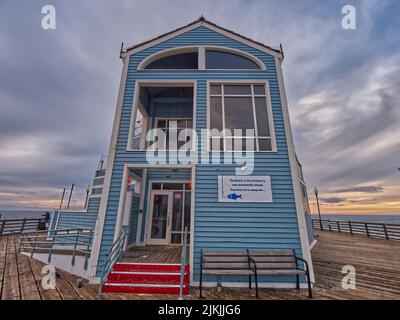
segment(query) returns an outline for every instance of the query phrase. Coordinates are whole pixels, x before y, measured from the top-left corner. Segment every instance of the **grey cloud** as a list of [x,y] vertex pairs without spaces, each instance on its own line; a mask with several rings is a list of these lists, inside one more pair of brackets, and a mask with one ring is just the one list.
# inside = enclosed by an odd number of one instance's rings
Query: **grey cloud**
[[344,202],[347,200],[344,198],[333,197],[329,198],[319,198],[320,202],[324,203],[335,204]]
[[338,189],[331,192],[338,193],[359,192],[366,193],[372,193],[383,192],[384,190],[384,188],[380,186],[360,186],[356,187],[351,187],[342,189]]

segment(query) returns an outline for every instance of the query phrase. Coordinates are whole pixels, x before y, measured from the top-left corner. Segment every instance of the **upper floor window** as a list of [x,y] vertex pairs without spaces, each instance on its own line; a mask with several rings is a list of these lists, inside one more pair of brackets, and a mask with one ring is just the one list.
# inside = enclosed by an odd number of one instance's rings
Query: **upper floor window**
[[217,151],[223,150],[228,151],[237,150],[236,144],[241,146],[243,151],[275,151],[274,131],[272,117],[271,103],[269,98],[268,85],[256,83],[252,84],[212,83],[209,89],[209,129],[211,129],[209,142],[210,150]]
[[145,69],[198,69],[198,52],[187,52],[185,53],[181,53],[170,55],[157,59],[146,66]]
[[195,46],[197,47],[186,47],[170,49],[155,54],[147,58],[139,65],[138,69],[153,70],[239,70],[264,70],[266,69],[263,63],[255,57],[247,53],[235,49],[215,47]]
[[259,65],[253,61],[243,56],[233,53],[224,51],[212,50],[207,49],[205,58],[206,64],[206,69],[260,69]]

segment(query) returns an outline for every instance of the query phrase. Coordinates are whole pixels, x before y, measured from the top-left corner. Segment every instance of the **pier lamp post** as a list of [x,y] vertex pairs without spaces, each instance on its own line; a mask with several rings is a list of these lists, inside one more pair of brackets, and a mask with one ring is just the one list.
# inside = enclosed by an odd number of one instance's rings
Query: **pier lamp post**
[[320,226],[320,228],[323,232],[323,227],[322,222],[321,215],[319,202],[318,193],[319,192],[317,188],[315,187],[314,191],[316,198],[317,205],[319,218]]

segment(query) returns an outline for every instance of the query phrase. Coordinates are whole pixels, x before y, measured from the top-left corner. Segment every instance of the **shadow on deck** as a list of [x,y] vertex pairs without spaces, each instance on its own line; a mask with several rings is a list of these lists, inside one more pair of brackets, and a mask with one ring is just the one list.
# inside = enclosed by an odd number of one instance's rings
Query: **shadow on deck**
[[[400,299],[400,242],[373,239],[330,232],[319,232],[318,242],[312,252],[316,283],[313,291],[315,299]],[[79,289],[76,284],[77,277],[59,270],[55,290],[43,290],[40,284],[43,276],[41,270],[44,264],[28,257],[17,253],[19,238],[15,236],[0,237],[0,295],[2,300],[61,300],[79,300],[116,299],[120,300],[157,299],[177,299],[177,296],[165,295],[131,294],[103,294],[101,298],[97,295],[98,285],[89,285],[86,280]],[[128,251],[125,259],[153,262],[161,257],[166,261],[174,262],[176,258],[180,259],[180,248],[174,247],[169,251],[164,248],[156,248],[142,247],[143,254],[139,254],[135,248],[136,253],[132,254]],[[289,299],[307,299],[306,289],[299,291],[292,289],[260,289],[260,299],[276,300]],[[204,294],[206,299],[254,299],[254,292],[250,292],[246,289],[232,289],[224,288],[221,293],[213,289],[205,289]],[[344,290],[341,285],[344,274],[341,272],[344,265],[353,265],[356,270],[356,289]],[[198,290],[193,287],[186,299],[198,299]]]

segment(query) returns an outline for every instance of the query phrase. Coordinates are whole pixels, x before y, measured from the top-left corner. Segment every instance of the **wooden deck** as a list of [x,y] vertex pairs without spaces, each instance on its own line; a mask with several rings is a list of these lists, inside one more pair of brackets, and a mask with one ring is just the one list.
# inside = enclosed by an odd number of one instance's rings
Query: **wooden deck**
[[[337,233],[321,232],[317,243],[312,252],[317,283],[313,289],[314,299],[400,299],[400,242],[374,239]],[[135,294],[103,294],[101,298],[97,295],[97,285],[89,285],[85,280],[81,289],[76,286],[77,277],[58,270],[55,290],[43,290],[41,284],[43,263],[17,253],[17,247],[19,239],[17,236],[6,236],[0,238],[0,297],[4,300],[61,300],[78,300],[116,299],[121,300],[136,299],[176,299],[176,296]],[[206,299],[254,299],[254,293],[244,289],[230,289],[224,288],[221,293],[213,289],[208,289],[203,292]],[[306,290],[261,289],[260,294],[261,299],[275,300],[288,299],[307,299]],[[345,290],[340,287],[343,275],[341,271],[343,266],[350,264],[356,268],[357,274],[356,282],[357,290]],[[197,299],[198,295],[197,289],[192,289],[187,299]]]
[[128,250],[124,252],[122,259],[123,262],[129,262],[152,263],[150,262],[159,263],[176,263],[180,264],[181,260],[181,254],[182,246],[152,246],[148,245],[141,247],[135,247]]

